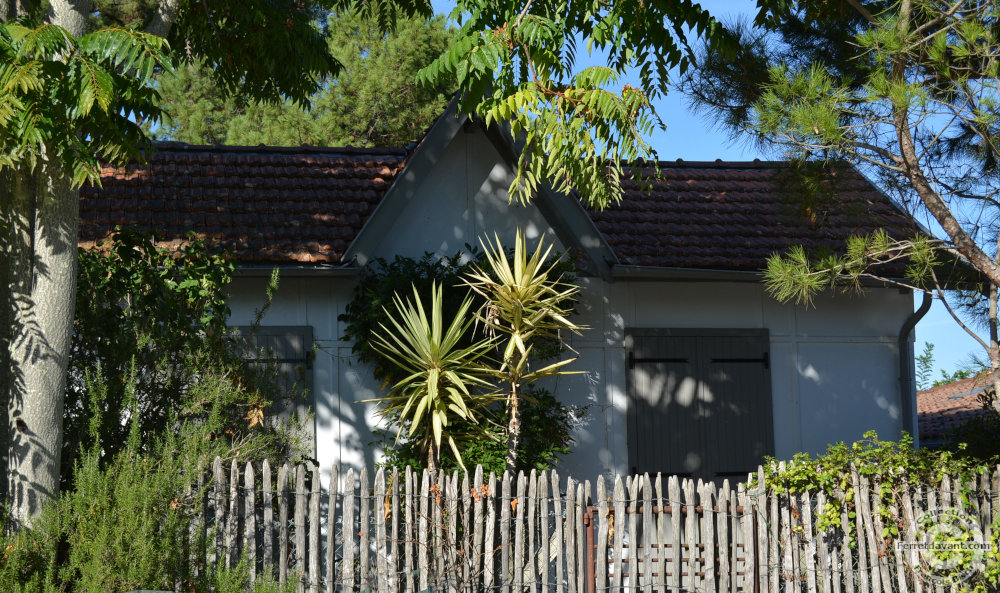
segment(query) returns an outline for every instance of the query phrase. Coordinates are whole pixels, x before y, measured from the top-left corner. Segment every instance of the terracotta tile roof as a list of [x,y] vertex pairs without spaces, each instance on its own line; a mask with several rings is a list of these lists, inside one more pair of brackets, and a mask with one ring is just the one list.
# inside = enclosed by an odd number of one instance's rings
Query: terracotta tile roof
[[88,246],[108,235],[116,224],[151,231],[159,242],[167,245],[179,243],[190,230],[231,250],[242,263],[336,263],[400,172],[407,154],[403,149],[232,147],[191,146],[178,143],[160,143],[148,164],[123,170],[102,169],[102,188],[87,186],[81,191],[80,226],[81,245]]
[[[81,244],[87,246],[108,235],[116,225],[150,230],[163,245],[177,244],[191,231],[232,250],[244,264],[305,263],[340,263],[340,259],[404,165],[408,153],[403,149],[232,147],[160,143],[149,164],[122,170],[103,169],[102,188],[84,187],[81,198]],[[913,233],[914,224],[856,171],[845,167],[834,174],[831,188],[803,207],[800,187],[791,181],[787,164],[770,162],[661,163],[662,177],[648,195],[629,180],[625,202],[591,215],[623,265],[760,271],[768,254],[799,244],[811,249],[841,249],[846,236],[883,227],[902,237]]]
[[882,226],[893,236],[910,236],[916,231],[912,220],[895,208],[886,197],[853,168],[839,167],[829,178],[828,191],[817,191],[811,200],[801,201],[802,186],[793,179],[788,164],[780,162],[660,162],[662,175],[649,194],[632,182],[626,182],[626,197],[622,204],[591,215],[624,265],[759,271],[770,254],[800,244],[808,250],[842,250],[847,235],[868,233]]
[[987,415],[978,398],[979,393],[988,387],[985,377],[973,377],[917,392],[918,426],[920,439],[939,439],[952,430],[961,426],[973,418]]

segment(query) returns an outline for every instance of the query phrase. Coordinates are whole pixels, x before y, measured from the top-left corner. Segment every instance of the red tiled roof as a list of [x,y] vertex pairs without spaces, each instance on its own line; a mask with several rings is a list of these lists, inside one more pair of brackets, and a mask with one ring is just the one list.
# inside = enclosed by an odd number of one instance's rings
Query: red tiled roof
[[926,390],[917,392],[918,426],[920,439],[936,439],[961,426],[976,417],[986,416],[988,412],[984,409],[978,398],[979,393],[988,387],[985,376],[966,379],[942,385]]
[[233,147],[206,147],[164,142],[157,145],[149,164],[124,170],[102,169],[102,189],[86,185],[81,192],[80,225],[80,244],[86,247],[105,237],[118,225],[151,231],[160,244],[179,244],[190,230],[232,251],[242,263],[336,263],[391,185],[408,155],[404,149]]
[[[101,189],[87,186],[81,193],[81,245],[87,246],[107,236],[118,225],[153,231],[159,243],[176,245],[190,230],[232,251],[244,264],[305,263],[340,263],[340,259],[401,170],[408,154],[404,149],[302,148],[200,146],[160,143],[149,164],[124,170],[103,169]],[[913,234],[915,225],[854,169],[842,167],[831,177],[830,190],[804,203],[785,163],[762,162],[716,163],[661,163],[662,175],[648,194],[627,180],[624,203],[591,215],[623,265],[760,271],[768,255],[798,244],[810,249],[840,250],[847,235],[869,232],[881,226],[897,237]]]
[[823,250],[842,251],[845,238],[853,234],[865,234],[884,227],[891,236],[910,237],[916,230],[913,221],[893,206],[887,198],[852,167],[838,167],[827,179],[827,191],[819,191],[809,200],[802,200],[803,186],[793,178],[789,166],[782,162],[660,162],[661,176],[649,193],[632,181],[625,182],[626,196],[623,203],[591,215],[624,265],[754,271],[762,270],[767,256],[799,244],[809,251]]

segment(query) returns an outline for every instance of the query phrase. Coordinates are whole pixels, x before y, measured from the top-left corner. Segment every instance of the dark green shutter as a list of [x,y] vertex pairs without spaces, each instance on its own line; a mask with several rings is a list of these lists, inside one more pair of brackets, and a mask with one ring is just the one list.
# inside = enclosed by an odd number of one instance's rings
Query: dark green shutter
[[740,477],[755,469],[763,457],[773,451],[768,330],[668,329],[634,329],[626,332],[629,471],[686,475],[708,479]]

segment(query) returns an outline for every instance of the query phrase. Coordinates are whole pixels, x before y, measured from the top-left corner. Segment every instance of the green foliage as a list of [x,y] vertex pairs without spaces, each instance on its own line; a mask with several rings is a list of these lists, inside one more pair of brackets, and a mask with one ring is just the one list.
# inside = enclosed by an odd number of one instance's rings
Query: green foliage
[[488,391],[489,385],[485,378],[485,369],[480,360],[492,346],[491,339],[482,339],[464,347],[460,344],[476,319],[470,314],[471,299],[467,296],[450,322],[443,316],[442,287],[436,284],[431,286],[431,297],[428,313],[415,287],[412,300],[405,301],[397,296],[387,324],[383,325],[372,337],[375,349],[386,358],[392,360],[406,376],[394,384],[387,394],[375,399],[380,415],[397,418],[402,426],[409,425],[408,436],[422,434],[421,450],[428,452],[428,465],[433,470],[440,461],[442,440],[446,441],[460,466],[464,468],[454,429],[455,425],[466,427],[478,422],[476,411],[495,400],[496,396]]
[[[42,514],[30,527],[0,538],[3,556],[0,560],[0,589],[14,593],[64,592],[95,593],[141,589],[173,590],[178,581],[184,591],[244,591],[250,576],[245,563],[233,570],[217,568],[195,574],[189,560],[195,550],[203,559],[208,541],[200,538],[186,544],[192,518],[204,510],[198,482],[217,455],[229,460],[262,450],[255,433],[237,442],[218,437],[218,419],[225,417],[229,399],[217,383],[199,385],[196,391],[205,411],[197,421],[177,410],[171,416],[171,429],[145,435],[134,423],[123,448],[108,459],[96,445],[79,457],[74,483],[59,499],[44,507]],[[271,582],[255,590],[261,593],[278,591]],[[96,392],[108,388],[98,381],[89,387]]]
[[123,164],[136,156],[148,143],[137,121],[156,120],[159,116],[158,95],[152,84],[154,72],[169,67],[165,41],[157,37],[121,28],[104,29],[76,38],[58,26],[46,24],[34,28],[14,23],[0,23],[0,168],[17,167],[33,170],[40,164],[43,153],[47,162],[58,163],[76,187],[87,181],[98,181],[98,163]]
[[958,456],[986,463],[997,463],[1000,459],[1000,441],[997,437],[1000,433],[1000,415],[989,405],[993,397],[993,393],[984,393],[979,396],[984,409],[982,414],[972,418],[946,435],[943,447]]
[[856,492],[851,476],[852,468],[872,482],[873,492],[877,493],[879,504],[873,510],[883,517],[891,536],[898,536],[894,514],[900,506],[897,498],[903,489],[930,483],[937,483],[946,475],[958,480],[957,488],[962,492],[969,480],[989,470],[977,460],[960,457],[949,451],[935,451],[913,448],[913,438],[906,434],[897,442],[879,440],[875,431],[868,431],[861,440],[847,446],[842,442],[829,446],[826,453],[814,458],[807,453],[798,453],[784,468],[772,459],[764,464],[764,481],[768,491],[779,494],[795,494],[808,490],[813,493],[822,492],[826,494],[828,505],[818,517],[818,528],[823,531],[840,529],[840,516],[845,504],[852,514]]
[[395,30],[387,33],[373,20],[353,11],[329,14],[324,32],[327,48],[343,67],[336,76],[321,78],[318,90],[310,95],[308,108],[290,100],[278,102],[260,102],[232,96],[213,80],[211,69],[204,63],[185,64],[160,80],[165,122],[154,134],[157,138],[198,144],[364,146],[404,146],[419,138],[442,111],[453,90],[447,83],[426,87],[415,82],[416,72],[445,50],[452,34],[440,16],[433,19],[404,18],[397,21]]
[[[124,448],[133,429],[144,435],[161,434],[178,420],[206,419],[206,402],[224,398],[213,428],[217,434],[229,434],[235,442],[245,437],[251,429],[264,432],[255,439],[262,444],[266,433],[270,453],[278,458],[290,455],[288,437],[283,427],[250,425],[280,394],[271,369],[251,366],[245,359],[245,347],[228,334],[226,323],[229,312],[226,293],[235,265],[226,257],[211,253],[202,240],[192,238],[176,252],[156,247],[150,236],[124,230],[92,249],[79,250],[79,282],[69,373],[65,396],[64,435],[61,475],[64,487],[72,484],[75,465],[86,452],[96,448],[101,458],[111,460]],[[142,452],[144,441],[135,444]],[[206,401],[205,391],[214,392]]]
[[561,362],[556,365],[532,371],[526,370],[533,342],[542,339],[559,339],[561,330],[579,334],[582,328],[569,320],[579,288],[563,279],[558,267],[558,258],[550,258],[552,247],[545,244],[544,237],[540,238],[536,250],[530,256],[523,231],[518,231],[512,258],[502,246],[497,236],[493,244],[484,244],[486,266],[475,265],[465,279],[468,286],[483,298],[485,303],[480,312],[479,319],[489,333],[504,337],[503,352],[500,359],[502,378],[525,385],[552,374],[570,361]]
[[[559,257],[549,257],[551,250],[542,246],[533,254],[528,253],[521,239],[521,250],[506,251],[498,244],[487,254],[475,255],[467,264],[461,253],[441,260],[428,253],[420,260],[398,257],[393,261],[375,260],[362,274],[353,299],[339,319],[346,324],[345,338],[353,342],[353,349],[361,360],[372,365],[376,377],[387,387],[414,376],[398,366],[396,360],[373,347],[371,336],[379,333],[379,327],[392,327],[390,302],[401,300],[402,295],[415,292],[422,299],[428,299],[434,285],[441,285],[442,319],[454,319],[462,304],[468,300],[478,310],[481,323],[469,328],[456,344],[460,348],[469,348],[494,335],[512,335],[496,327],[501,318],[485,323],[489,293],[503,294],[497,314],[516,320],[517,339],[509,339],[483,359],[485,376],[491,376],[494,382],[509,382],[512,376],[521,386],[560,372],[560,368],[572,361],[562,361],[533,370],[530,365],[558,355],[563,346],[559,329],[568,329],[553,314],[568,322],[577,288],[572,285],[572,263]],[[450,429],[464,461],[469,445],[478,439],[491,439],[489,431],[496,435],[498,429],[485,423],[463,424]],[[399,447],[403,459],[412,460],[414,454],[406,443],[427,443],[420,427],[406,426],[394,412],[387,412],[389,421],[413,432],[412,439],[403,438]],[[477,283],[476,278],[489,280],[472,292],[466,282]],[[505,276],[503,281],[491,277],[495,266]],[[442,452],[442,463],[448,464],[447,454]],[[515,277],[525,281],[517,287]],[[504,421],[509,423],[510,415],[506,411]],[[553,443],[562,442],[553,435]],[[523,352],[516,346],[519,339]],[[510,350],[505,360],[504,350]]]
[[934,355],[933,357],[934,344],[925,342],[923,352],[919,355],[915,357],[915,376],[917,384],[917,390],[924,390],[930,387],[931,376],[934,364]]
[[[683,72],[691,62],[685,39],[685,28],[697,35],[717,36],[720,26],[699,5],[689,1],[661,3],[627,0],[611,3],[598,0],[514,2],[464,0],[457,2],[452,17],[463,24],[450,48],[421,73],[421,80],[431,83],[457,80],[462,108],[489,121],[508,122],[511,138],[523,144],[516,175],[508,194],[523,202],[530,201],[542,184],[551,184],[559,192],[577,191],[586,204],[601,207],[621,200],[624,163],[655,156],[646,139],[655,129],[663,127],[650,102],[665,91],[669,69],[677,65]],[[608,53],[607,66],[575,69],[578,50]],[[620,91],[613,88],[623,73],[632,69],[639,73],[639,88],[625,84]]]
[[974,377],[978,375],[980,371],[975,370],[971,368],[960,368],[949,373],[943,369],[940,369],[940,377],[933,382],[931,387],[936,387],[950,383]]
[[894,280],[907,286],[923,287],[927,285],[934,286],[933,269],[938,263],[938,249],[940,242],[920,234],[906,240],[892,238],[882,229],[865,236],[855,236],[848,238],[844,255],[833,254],[814,258],[800,246],[791,247],[785,254],[775,253],[768,257],[767,262],[765,285],[769,293],[778,300],[809,304],[817,293],[830,289],[856,290],[860,288],[862,278],[889,280],[893,278],[877,266],[894,265],[904,267],[907,281]]
[[[391,262],[381,258],[377,258],[364,267],[359,276],[352,299],[338,319],[345,326],[343,338],[352,343],[352,352],[362,362],[372,366],[374,376],[386,386],[396,382],[404,377],[393,362],[379,354],[370,338],[383,326],[390,323],[389,311],[395,299],[409,294],[415,289],[422,299],[430,299],[431,287],[437,285],[448,288],[442,292],[442,313],[445,319],[453,318],[461,303],[471,294],[471,290],[460,290],[461,277],[471,269],[472,263],[460,252],[449,257],[441,258],[426,252],[419,260],[397,255]],[[478,308],[482,301],[474,301],[474,308]],[[471,343],[470,337],[461,343],[467,345]]]
[[518,465],[516,456],[519,449],[521,392],[523,388],[543,378],[575,373],[561,369],[577,358],[563,359],[538,368],[532,368],[532,351],[536,343],[551,340],[561,341],[563,331],[579,334],[583,328],[569,320],[580,288],[564,281],[557,271],[556,261],[550,260],[551,246],[545,246],[544,236],[540,237],[535,252],[530,255],[523,231],[519,230],[516,237],[513,257],[508,257],[497,236],[495,244],[484,245],[487,264],[486,268],[476,266],[464,281],[486,301],[477,316],[488,335],[500,338],[501,354],[489,371],[493,379],[506,387],[507,417],[507,467],[512,469]]
[[[568,453],[573,440],[571,434],[574,422],[583,414],[585,410],[565,406],[546,390],[535,387],[527,390],[521,410],[521,433],[515,471],[545,470],[552,469],[560,457]],[[504,428],[510,421],[505,407],[492,406],[484,412],[483,431],[475,433],[476,438],[459,440],[463,463],[469,468],[481,465],[485,473],[502,474],[506,467],[507,447]],[[396,438],[394,433],[382,432],[376,444],[386,452],[382,466],[403,469],[407,466],[422,467],[426,460],[415,439]],[[439,468],[448,472],[461,469],[456,459],[445,455]]]

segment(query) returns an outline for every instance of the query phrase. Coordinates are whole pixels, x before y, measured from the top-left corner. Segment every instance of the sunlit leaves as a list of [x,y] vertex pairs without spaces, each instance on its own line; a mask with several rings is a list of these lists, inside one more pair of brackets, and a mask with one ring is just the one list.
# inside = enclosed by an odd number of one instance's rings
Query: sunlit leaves
[[[610,3],[597,0],[501,2],[467,0],[458,2],[454,15],[464,23],[452,48],[421,73],[426,82],[451,77],[458,79],[463,109],[492,121],[508,122],[510,135],[522,148],[515,179],[508,190],[512,199],[528,202],[543,185],[549,184],[558,192],[577,192],[586,204],[601,208],[621,199],[622,163],[655,157],[647,140],[654,129],[663,127],[650,102],[666,90],[668,70],[677,65],[682,71],[690,65],[690,52],[685,41],[685,27],[700,35],[718,37],[720,30],[716,21],[691,1],[650,3],[634,0]],[[607,68],[575,69],[578,48],[603,52],[608,55]],[[621,75],[632,68],[639,72],[639,87],[615,88]]]
[[136,155],[146,141],[136,120],[158,119],[157,94],[152,87],[152,74],[168,65],[165,42],[159,38],[124,29],[103,29],[77,39],[56,25],[43,25],[34,29],[14,24],[2,24],[0,28],[0,152],[0,167],[25,166],[32,169],[42,153],[60,162],[75,185],[97,180],[99,161],[119,164]]
[[545,377],[567,373],[560,369],[576,359],[565,359],[537,369],[529,368],[532,346],[543,340],[560,338],[560,332],[578,333],[584,328],[569,320],[580,288],[567,282],[556,272],[558,262],[550,259],[551,249],[542,239],[533,253],[529,250],[523,232],[518,232],[513,257],[508,259],[508,254],[499,241],[484,244],[487,267],[475,269],[466,279],[467,284],[486,299],[486,303],[477,316],[488,332],[502,340],[502,353],[499,365],[490,370],[492,377],[511,385],[514,398],[519,388]]
[[940,263],[939,249],[940,242],[920,234],[908,240],[894,239],[880,229],[868,235],[849,237],[844,254],[812,257],[800,246],[793,247],[784,254],[774,254],[767,259],[765,286],[770,294],[777,299],[786,302],[790,301],[800,304],[810,304],[817,294],[825,290],[844,288],[853,290],[861,287],[864,280],[884,281],[887,275],[878,267],[892,264],[896,267],[891,273],[896,277],[900,268],[904,270],[903,276],[915,287],[923,287],[931,283],[932,269]]
[[411,437],[421,427],[424,435],[423,449],[435,452],[439,458],[442,442],[446,442],[461,465],[461,457],[454,432],[448,429],[459,420],[472,424],[477,423],[477,409],[495,401],[485,377],[485,367],[479,362],[493,343],[486,338],[464,347],[460,344],[475,320],[470,311],[471,298],[464,299],[454,319],[444,320],[442,287],[434,283],[428,310],[414,287],[412,300],[395,297],[393,308],[386,310],[389,320],[372,339],[375,350],[401,367],[407,375],[392,386],[388,394],[376,400],[381,415],[398,418],[403,425],[408,425]]

